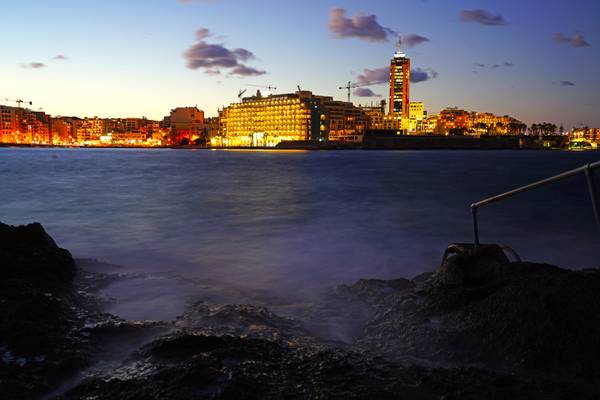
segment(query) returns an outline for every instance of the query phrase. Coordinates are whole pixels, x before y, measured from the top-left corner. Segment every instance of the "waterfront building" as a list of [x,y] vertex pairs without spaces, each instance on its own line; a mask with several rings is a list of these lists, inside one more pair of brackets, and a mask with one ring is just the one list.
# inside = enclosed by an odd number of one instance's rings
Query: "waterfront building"
[[390,74],[390,114],[398,113],[403,118],[407,118],[410,113],[410,69],[411,61],[401,50],[401,41],[399,38],[398,43],[397,50],[391,61]]
[[409,113],[409,118],[417,121],[421,121],[422,120],[426,117],[427,113],[425,110],[425,106],[423,102],[410,102]]
[[326,98],[322,98],[322,106],[325,110],[324,127],[327,132],[328,140],[333,141],[356,143],[362,143],[364,134],[368,124],[368,117],[361,109],[348,102],[336,101]]
[[50,117],[42,111],[33,111],[25,108],[6,106],[0,106],[0,141],[7,143],[21,143],[25,144],[38,143],[51,143]]
[[107,120],[96,117],[90,118],[87,117],[79,121],[76,128],[77,136],[77,142],[81,144],[92,144],[100,142],[100,137],[107,133]]
[[17,121],[16,108],[7,106],[0,105],[0,142],[5,143],[16,143]]
[[196,107],[179,107],[171,110],[170,118],[171,141],[176,144],[185,143],[183,142],[191,143],[203,137],[204,131],[204,112]]
[[50,118],[50,125],[52,140],[51,144],[60,145],[71,145],[77,143],[77,118],[65,117]]
[[464,110],[453,107],[443,109],[440,113],[437,120],[437,124],[435,129],[435,133],[440,134],[465,134],[470,128],[471,114]]
[[255,96],[243,98],[240,103],[235,103],[223,109],[220,114],[219,134],[210,140],[211,145],[229,147],[273,147],[283,141],[325,141],[332,139],[343,141],[361,141],[367,124],[367,117],[361,110],[350,103],[334,101],[332,97],[314,95],[311,91],[299,91],[295,93],[271,95],[264,97],[259,90]]
[[396,131],[401,133],[402,127],[402,119],[399,113],[387,114],[382,110],[378,107],[366,107],[362,110],[364,110],[368,117],[368,128],[371,130],[377,130]]
[[435,130],[435,133],[442,134],[462,134],[474,136],[489,135],[516,135],[521,134],[525,125],[518,120],[508,115],[498,116],[488,112],[471,112],[455,108],[448,108],[440,112]]
[[27,119],[27,128],[31,135],[31,143],[42,144],[48,144],[52,143],[52,139],[50,127],[50,116],[43,112],[39,111],[31,111],[27,110],[25,114]]
[[582,128],[575,128],[570,131],[567,135],[572,139],[583,139],[591,141],[596,142],[600,141],[600,128],[594,128],[584,127]]
[[125,131],[128,132],[138,132],[144,130],[145,127],[146,129],[147,123],[147,119],[145,118],[126,118],[124,122],[125,126]]
[[126,131],[122,132],[117,131],[110,133],[111,140],[109,141],[113,144],[126,145],[144,145],[147,139],[147,136],[145,132],[133,131]]
[[219,136],[220,128],[220,117],[223,111],[219,110],[219,117],[214,117],[206,118],[204,125],[204,132],[207,142],[210,143],[212,139]]

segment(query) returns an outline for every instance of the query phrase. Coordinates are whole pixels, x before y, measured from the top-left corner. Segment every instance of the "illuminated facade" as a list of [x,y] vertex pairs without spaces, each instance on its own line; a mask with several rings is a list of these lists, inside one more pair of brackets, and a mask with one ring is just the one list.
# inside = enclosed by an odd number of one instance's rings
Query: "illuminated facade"
[[77,143],[77,134],[78,118],[61,117],[56,118],[52,118],[50,121],[52,138],[52,144],[61,145],[71,145]]
[[390,76],[390,110],[389,114],[399,114],[403,118],[407,118],[410,113],[410,65],[411,63],[409,58],[405,54],[401,52],[401,42],[399,39],[397,51],[391,61]]
[[362,141],[362,137],[366,128],[367,119],[364,113],[350,103],[335,101],[330,97],[313,95],[311,91],[299,91],[295,93],[275,95],[264,97],[258,92],[256,96],[243,98],[241,103],[236,103],[224,108],[220,114],[220,122],[218,135],[210,139],[211,146],[222,147],[273,147],[284,141],[304,141],[308,140],[317,141],[337,140],[344,141]]
[[518,120],[507,115],[499,116],[489,113],[470,112],[456,108],[448,108],[441,111],[437,119],[437,124],[435,129],[435,133],[440,134],[463,134],[475,136],[488,135],[515,135],[522,134],[525,124]]
[[172,143],[178,144],[186,141],[189,143],[199,139],[204,136],[204,112],[196,107],[180,107],[172,110],[169,118],[170,122],[171,136]]
[[6,106],[0,106],[0,141],[4,143],[9,143],[14,142],[13,136],[15,135],[17,130],[16,125],[16,115],[15,108]]
[[77,141],[82,144],[99,142],[101,136],[105,135],[107,131],[107,121],[103,119],[96,117],[91,118],[85,118],[79,121],[76,131]]
[[0,141],[6,143],[21,143],[25,144],[40,143],[51,143],[51,133],[49,127],[49,123],[50,117],[42,111],[34,111],[20,107],[0,106]]
[[364,111],[368,118],[368,129],[373,130],[379,130],[394,131],[401,132],[402,128],[402,119],[400,114],[396,113],[390,114],[386,114],[383,102],[382,105],[378,107],[362,107],[363,113]]
[[351,103],[340,101],[334,101],[323,97],[322,105],[325,111],[324,126],[328,134],[328,140],[334,141],[358,143],[362,143],[363,137],[368,124],[368,117],[361,109],[356,107]]
[[426,116],[425,106],[423,102],[411,102],[410,104],[409,111],[409,115],[410,119],[413,119],[419,121],[419,120],[423,120]]

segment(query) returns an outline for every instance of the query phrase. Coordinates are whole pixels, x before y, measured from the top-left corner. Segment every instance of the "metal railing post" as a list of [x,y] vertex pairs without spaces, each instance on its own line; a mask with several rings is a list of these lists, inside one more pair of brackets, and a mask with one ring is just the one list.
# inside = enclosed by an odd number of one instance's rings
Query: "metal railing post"
[[492,197],[482,200],[471,205],[471,210],[473,222],[474,236],[474,246],[476,250],[479,245],[479,231],[477,214],[478,208],[500,201],[518,194],[557,182],[582,173],[585,173],[594,214],[599,230],[600,228],[600,200],[596,188],[594,174],[594,169],[600,168],[600,160],[572,170],[544,179],[532,183]]
[[592,203],[593,210],[596,222],[598,227],[600,228],[600,210],[598,202],[598,197],[595,184],[594,176],[594,172],[589,163],[586,167],[585,172],[586,178],[588,185],[589,192]]
[[474,234],[474,247],[476,251],[479,245],[479,231],[478,226],[477,211],[477,207],[474,205],[472,205],[471,208],[473,224]]

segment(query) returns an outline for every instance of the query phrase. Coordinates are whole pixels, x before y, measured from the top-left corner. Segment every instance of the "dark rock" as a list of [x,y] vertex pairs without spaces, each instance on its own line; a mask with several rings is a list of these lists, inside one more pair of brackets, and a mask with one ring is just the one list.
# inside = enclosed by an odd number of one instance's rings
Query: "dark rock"
[[0,392],[3,398],[32,398],[49,389],[55,380],[67,375],[84,364],[85,359],[72,336],[72,328],[78,318],[77,295],[73,290],[72,286],[76,271],[75,264],[69,252],[60,248],[56,244],[46,233],[40,224],[13,227],[0,223],[0,327]]
[[25,281],[36,289],[45,290],[55,290],[68,288],[76,274],[75,262],[67,250],[59,248],[39,223],[15,227],[0,223],[0,258],[1,272],[3,280],[12,280]]
[[550,384],[554,382],[568,382],[579,388],[600,383],[600,271],[571,271],[544,264],[512,263],[492,247],[482,252],[464,252],[448,258],[438,271],[426,281],[418,284],[416,289],[409,289],[382,297],[371,303],[375,314],[356,343],[364,349],[394,359],[404,360],[409,357],[438,365],[473,365],[489,369],[538,377]]
[[383,297],[395,293],[408,289],[416,288],[416,285],[414,282],[407,279],[400,278],[393,280],[362,279],[351,285],[341,285],[336,288],[337,294],[343,297],[357,298],[367,302],[376,302]]
[[391,363],[356,353],[321,347],[297,347],[274,341],[226,336],[188,335],[164,337],[148,346],[137,357],[110,375],[91,377],[58,399],[65,400],[88,398],[99,400],[119,398],[128,399],[294,399],[314,398],[319,399],[479,399],[483,396],[492,399],[512,398],[517,399],[531,399],[552,398],[553,393],[511,377],[504,377],[474,369],[437,370]]

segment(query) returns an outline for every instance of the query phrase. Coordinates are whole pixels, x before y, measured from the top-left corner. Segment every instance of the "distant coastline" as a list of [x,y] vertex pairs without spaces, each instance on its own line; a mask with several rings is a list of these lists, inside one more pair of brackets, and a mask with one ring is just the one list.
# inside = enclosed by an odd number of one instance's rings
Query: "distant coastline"
[[80,148],[103,149],[186,149],[227,150],[359,150],[568,150],[568,142],[564,136],[548,137],[543,138],[527,136],[493,136],[476,138],[469,136],[447,136],[431,135],[425,136],[395,135],[386,135],[370,136],[366,135],[362,143],[299,141],[282,142],[274,147],[246,147],[242,146],[222,147],[215,147],[207,145],[173,145],[151,146],[119,145],[86,145],[82,146],[70,145],[26,144],[20,144],[0,143],[0,147],[45,148]]

